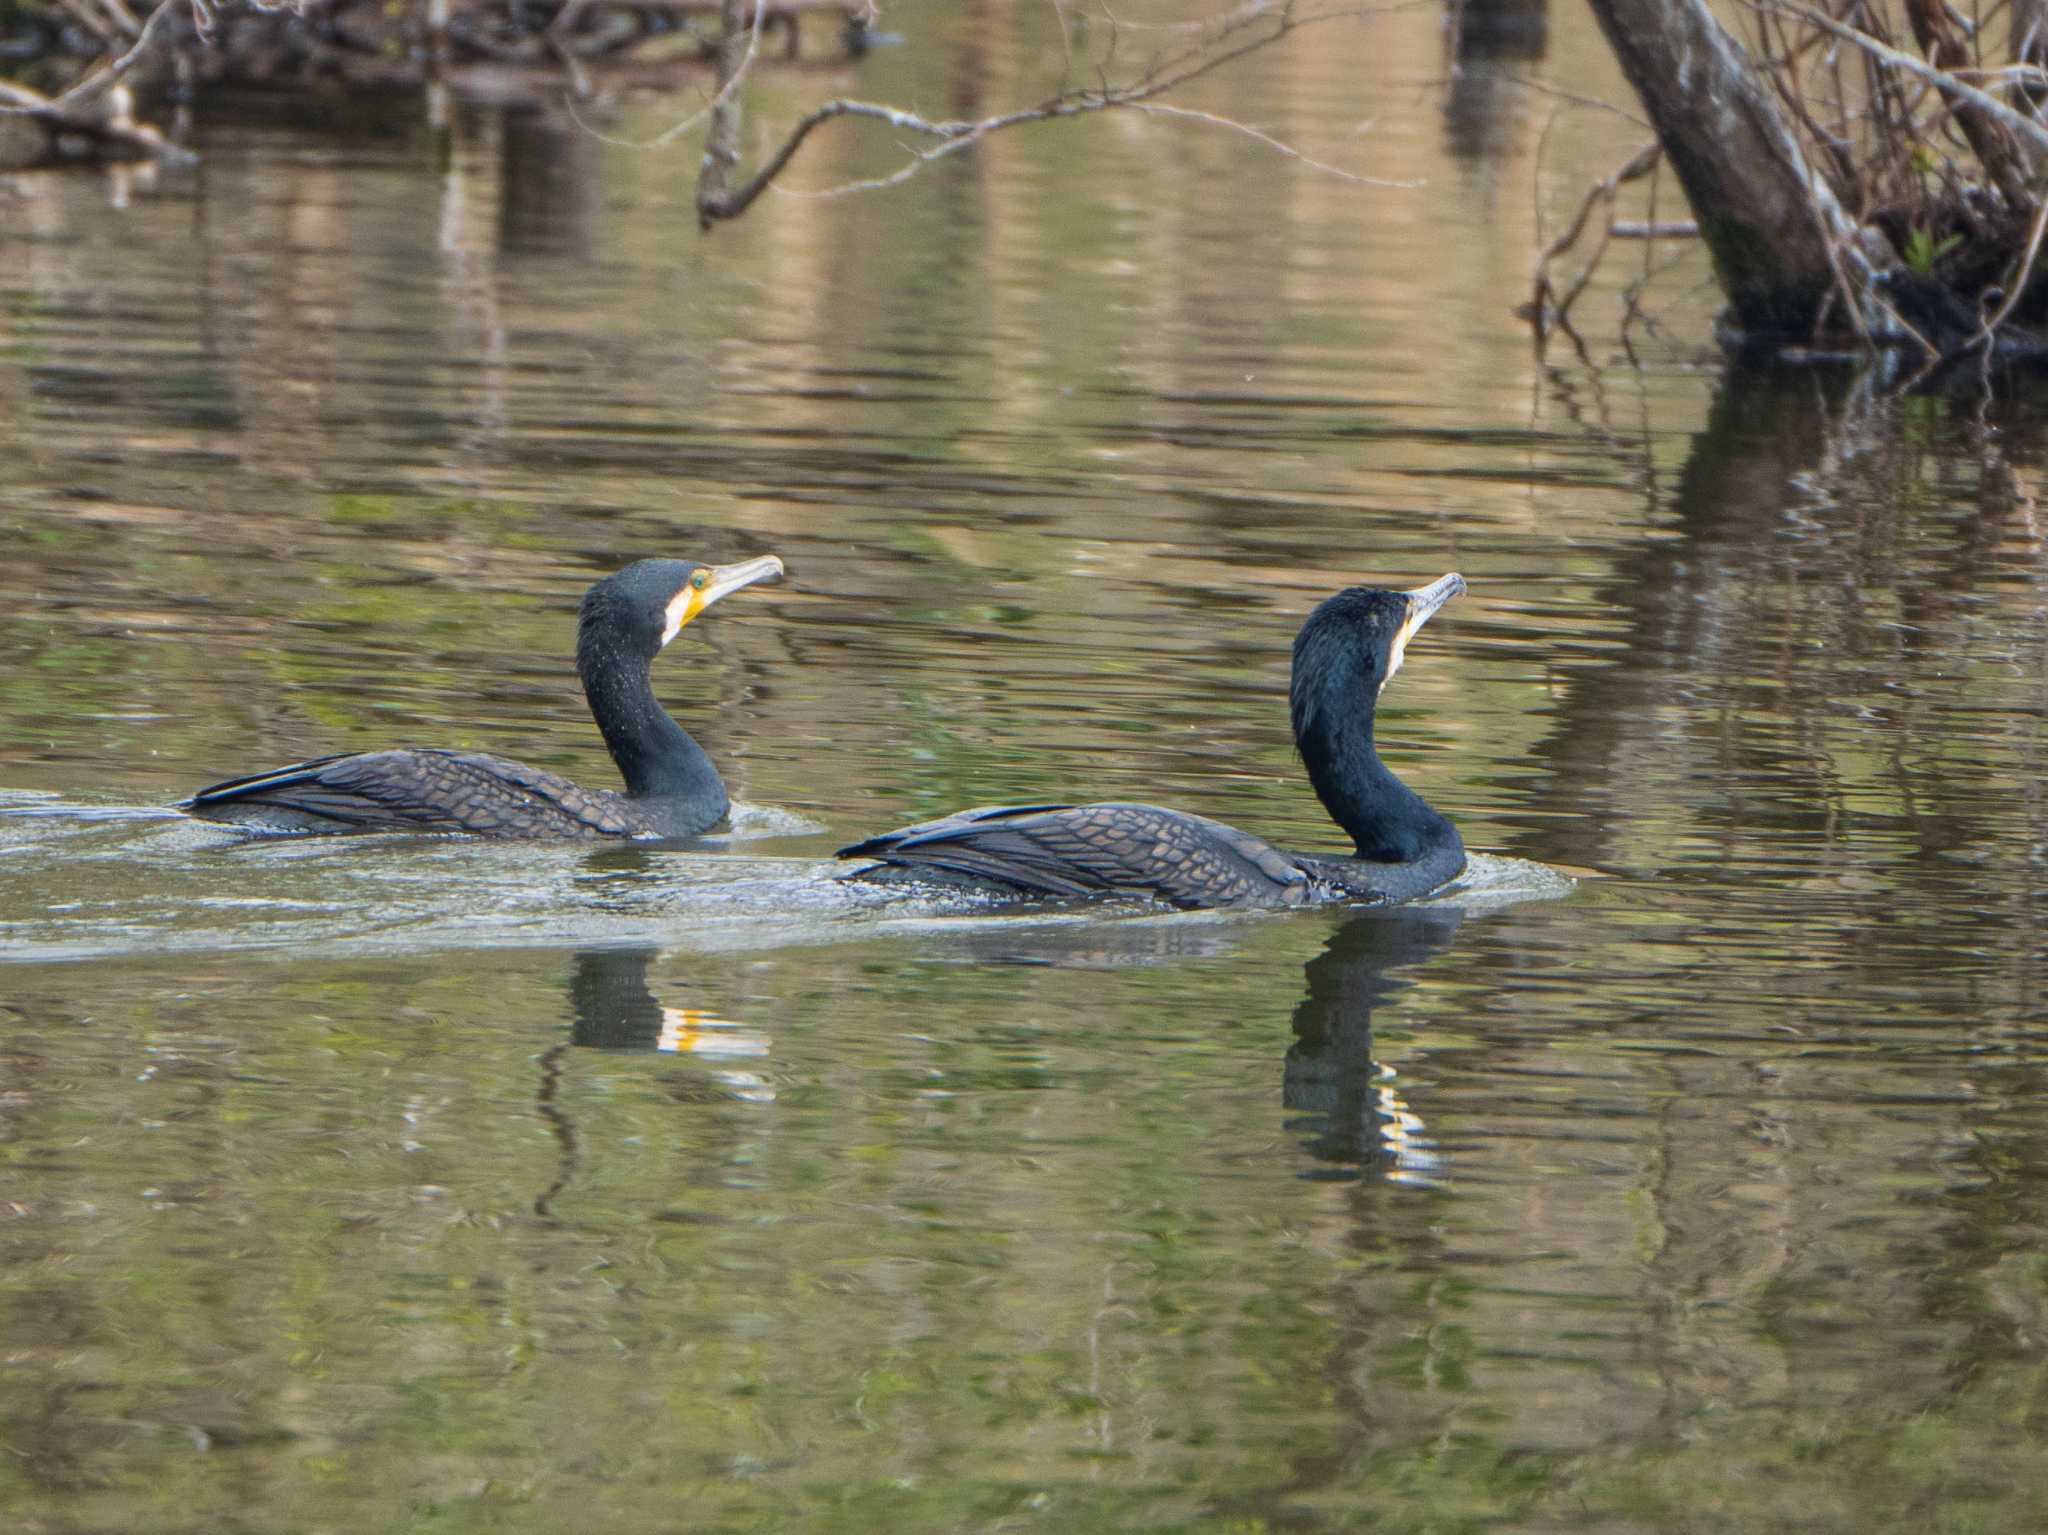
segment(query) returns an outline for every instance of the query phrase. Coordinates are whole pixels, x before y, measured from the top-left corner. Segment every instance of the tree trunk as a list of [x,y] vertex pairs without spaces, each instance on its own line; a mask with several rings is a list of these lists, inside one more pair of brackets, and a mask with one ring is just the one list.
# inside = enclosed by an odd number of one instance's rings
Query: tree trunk
[[1745,334],[1783,337],[1811,332],[1836,281],[1831,252],[1847,264],[1857,264],[1855,227],[1809,162],[1743,47],[1719,25],[1702,0],[1591,0],[1592,9],[1648,114],[1691,205],[1736,323]]

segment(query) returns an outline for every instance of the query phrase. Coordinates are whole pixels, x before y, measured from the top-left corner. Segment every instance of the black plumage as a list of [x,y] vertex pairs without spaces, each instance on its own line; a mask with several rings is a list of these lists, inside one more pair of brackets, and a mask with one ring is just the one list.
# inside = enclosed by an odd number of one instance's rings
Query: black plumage
[[729,593],[783,573],[780,560],[767,556],[729,566],[710,567],[679,560],[642,560],[593,585],[581,601],[576,662],[589,706],[626,784],[626,792],[584,788],[560,776],[489,754],[438,749],[398,749],[325,757],[208,786],[177,805],[193,815],[272,832],[315,833],[390,831],[467,834],[499,838],[687,837],[708,830],[724,817],[730,805],[722,780],[707,754],[664,710],[652,691],[651,662],[682,628]]
[[1390,903],[1426,895],[1460,876],[1466,864],[1456,828],[1383,766],[1373,743],[1377,695],[1399,667],[1409,638],[1440,606],[1465,588],[1455,573],[1410,593],[1355,587],[1329,598],[1310,615],[1295,640],[1290,703],[1296,743],[1317,796],[1354,844],[1349,854],[1288,853],[1242,830],[1199,816],[1145,804],[986,806],[883,834],[845,848],[840,856],[880,860],[845,877],[864,882],[918,882],[1010,896],[1075,900],[1116,896],[1145,897],[1184,907],[1291,907],[1335,902]]

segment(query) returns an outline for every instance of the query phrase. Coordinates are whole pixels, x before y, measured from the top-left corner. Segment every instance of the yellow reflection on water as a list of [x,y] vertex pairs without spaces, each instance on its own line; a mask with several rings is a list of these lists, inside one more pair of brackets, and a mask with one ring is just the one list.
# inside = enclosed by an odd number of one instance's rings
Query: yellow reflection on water
[[[767,1035],[707,1011],[663,1006],[662,1023],[654,1048],[663,1052],[701,1056],[716,1060],[767,1056],[771,1047]],[[773,1086],[759,1073],[737,1070],[719,1070],[713,1074],[742,1101],[772,1103],[776,1095]]]

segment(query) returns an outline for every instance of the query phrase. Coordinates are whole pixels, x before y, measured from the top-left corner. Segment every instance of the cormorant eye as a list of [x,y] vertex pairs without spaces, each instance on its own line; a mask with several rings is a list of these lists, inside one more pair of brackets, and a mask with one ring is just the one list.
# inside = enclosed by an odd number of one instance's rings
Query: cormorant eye
[[691,583],[693,588],[701,591],[707,585],[708,573],[700,569],[692,576]]

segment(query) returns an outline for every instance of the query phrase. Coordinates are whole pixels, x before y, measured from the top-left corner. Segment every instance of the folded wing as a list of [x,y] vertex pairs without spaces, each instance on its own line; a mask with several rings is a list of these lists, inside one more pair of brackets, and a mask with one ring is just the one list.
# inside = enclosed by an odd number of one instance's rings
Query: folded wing
[[372,752],[322,758],[210,786],[177,806],[199,816],[278,830],[380,830],[510,837],[557,836],[632,836],[641,831],[631,803],[620,795],[585,789],[564,778],[486,754],[423,749]]
[[872,857],[887,866],[1002,886],[1033,895],[1069,899],[1122,894],[1159,899],[1183,908],[1233,906],[1291,906],[1313,899],[1307,874],[1293,858],[1256,837],[1219,822],[1151,805],[1113,802],[1084,805],[988,806],[900,829],[842,849],[840,857]]

